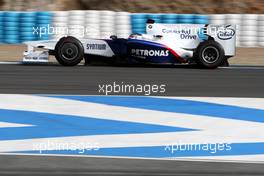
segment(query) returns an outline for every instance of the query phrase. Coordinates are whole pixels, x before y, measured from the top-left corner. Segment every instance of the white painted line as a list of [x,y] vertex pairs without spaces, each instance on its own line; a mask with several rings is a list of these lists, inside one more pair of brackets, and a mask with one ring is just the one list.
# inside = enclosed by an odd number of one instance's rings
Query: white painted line
[[219,69],[231,69],[244,70],[242,69],[251,70],[264,70],[264,66],[230,66],[228,67],[219,67]]
[[195,157],[197,156],[187,157],[177,157],[177,159],[183,159],[200,160],[208,160],[225,161],[242,162],[247,162],[260,163],[264,163],[264,154],[259,154],[255,155],[235,155],[217,156],[201,156]]
[[[21,62],[15,61],[0,61],[0,65],[20,65],[27,64],[31,65],[29,64],[36,65],[50,64],[53,62],[25,62],[19,61]],[[239,69],[237,70],[242,69],[240,70],[244,69],[251,70],[249,69],[254,70],[264,70],[264,66],[230,66],[228,67],[219,67],[219,69]],[[79,65],[84,65],[84,63],[80,63]]]
[[3,65],[20,65],[24,63],[21,62],[15,62],[9,61],[11,62],[7,61],[1,61],[0,64]]
[[[231,157],[235,157],[234,159],[230,158],[230,160],[227,156],[226,160],[224,157],[223,159],[219,158],[220,159],[215,158],[215,159],[199,157],[186,157],[166,158],[155,158],[147,157],[149,158],[141,157],[130,157],[114,156],[86,155],[76,155],[68,154],[70,155],[58,154],[34,154],[14,153],[0,153],[0,155],[6,156],[33,156],[52,157],[56,157],[73,158],[71,157],[80,158],[97,158],[116,159],[120,159],[139,160],[151,160],[170,161],[188,161],[207,162],[211,162],[238,163],[242,163],[263,164],[264,162],[263,160],[246,160],[245,158],[240,160],[238,158],[237,160],[235,156],[229,156]],[[244,155],[244,157],[250,156],[249,157],[250,159],[251,155]],[[263,157],[263,155],[259,156],[262,157]]]
[[[252,108],[264,110],[264,98],[243,98],[225,97],[168,97],[156,96],[156,98],[173,99],[186,100],[203,102],[207,103],[211,103],[225,105],[241,107],[246,108]],[[154,96],[153,98],[155,98]]]
[[4,122],[0,122],[0,129],[3,128],[7,128],[22,127],[27,127],[32,126],[34,125],[24,124],[10,123]]

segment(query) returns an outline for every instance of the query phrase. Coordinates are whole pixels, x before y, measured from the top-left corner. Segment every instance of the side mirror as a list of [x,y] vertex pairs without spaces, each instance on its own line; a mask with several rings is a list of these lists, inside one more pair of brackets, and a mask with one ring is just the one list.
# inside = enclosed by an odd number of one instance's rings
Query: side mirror
[[155,35],[154,37],[158,38],[162,38],[164,36],[160,35]]
[[146,23],[149,24],[154,24],[155,22],[155,20],[151,19],[147,19]]
[[117,40],[118,39],[116,35],[112,35],[109,37],[113,40]]

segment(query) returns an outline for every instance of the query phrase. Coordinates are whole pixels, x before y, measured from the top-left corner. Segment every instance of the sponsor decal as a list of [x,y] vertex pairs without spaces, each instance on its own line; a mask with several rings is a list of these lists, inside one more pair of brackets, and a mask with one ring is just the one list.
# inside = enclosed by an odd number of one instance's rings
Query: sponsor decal
[[165,33],[169,33],[184,34],[189,34],[190,36],[191,32],[191,29],[179,29],[181,28],[177,29],[167,29],[166,28],[162,29],[162,32]]
[[223,28],[225,29],[220,29],[217,34],[217,37],[222,40],[228,40],[232,38],[235,34],[235,30],[231,28]]
[[90,50],[106,50],[106,44],[87,44],[87,49]]
[[181,34],[180,35],[181,40],[182,39],[186,39],[195,40],[197,39],[197,35]]
[[[194,40],[198,39],[197,38],[197,34],[196,36],[195,33],[193,33],[191,29],[162,29],[162,32],[168,34],[172,33],[177,34],[179,34],[181,39]],[[192,35],[193,34],[195,35]]]
[[169,50],[153,50],[137,49],[131,49],[131,54],[134,56],[169,56]]

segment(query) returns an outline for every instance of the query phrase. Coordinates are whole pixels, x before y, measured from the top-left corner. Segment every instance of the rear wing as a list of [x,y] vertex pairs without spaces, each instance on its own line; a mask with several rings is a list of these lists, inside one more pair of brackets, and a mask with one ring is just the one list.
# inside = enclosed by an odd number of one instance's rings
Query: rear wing
[[156,24],[154,20],[149,19],[148,21],[147,19],[146,30],[147,34],[156,35],[160,35],[165,37],[174,38],[178,40],[180,39],[183,42],[187,40],[189,41],[193,40],[193,43],[197,42],[198,39],[201,42],[205,40],[214,40],[221,44],[224,49],[226,57],[227,56],[231,56],[235,55],[236,33],[236,26],[234,25],[223,25],[201,24],[169,24],[157,23]]

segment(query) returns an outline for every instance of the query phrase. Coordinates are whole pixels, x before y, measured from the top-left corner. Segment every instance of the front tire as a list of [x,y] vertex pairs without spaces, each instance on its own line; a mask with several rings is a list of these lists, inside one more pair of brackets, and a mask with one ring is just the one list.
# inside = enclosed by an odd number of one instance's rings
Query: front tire
[[224,50],[221,45],[217,42],[213,40],[207,40],[209,41],[202,42],[198,47],[195,53],[195,58],[198,64],[203,67],[206,68],[216,68],[221,65],[222,65],[225,60],[225,57]]
[[84,56],[84,49],[82,44],[79,40],[74,37],[70,36],[66,37],[64,37],[59,40],[55,47],[55,56],[57,60],[61,65],[68,66],[74,66],[79,64],[82,60]]

